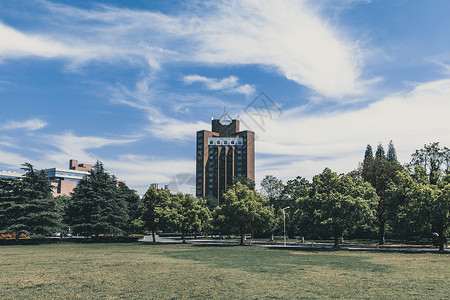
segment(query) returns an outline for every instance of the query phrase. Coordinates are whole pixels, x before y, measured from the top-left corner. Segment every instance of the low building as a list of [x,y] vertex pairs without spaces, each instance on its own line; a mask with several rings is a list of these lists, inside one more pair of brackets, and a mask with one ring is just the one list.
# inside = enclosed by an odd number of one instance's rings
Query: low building
[[86,176],[92,169],[92,165],[84,164],[78,164],[78,161],[71,159],[69,162],[69,169],[56,168],[44,169],[44,173],[49,180],[53,188],[53,196],[66,195],[70,195],[80,180]]

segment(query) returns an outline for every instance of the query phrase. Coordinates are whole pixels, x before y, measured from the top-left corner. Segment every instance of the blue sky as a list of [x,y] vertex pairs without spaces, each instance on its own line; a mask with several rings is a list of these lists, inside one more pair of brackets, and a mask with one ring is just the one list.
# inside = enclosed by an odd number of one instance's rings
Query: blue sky
[[[354,170],[362,159],[366,145],[376,146],[380,141],[385,147],[393,139],[400,162],[408,162],[411,154],[425,144],[438,140],[443,146],[450,146],[450,34],[449,1],[385,0],[300,1],[52,1],[0,0],[0,170],[18,170],[23,162],[30,162],[38,168],[67,167],[69,158],[78,159],[80,163],[94,163],[99,158],[108,171],[142,194],[151,183],[171,184],[174,190],[193,192],[190,181],[185,182],[195,171],[195,131],[210,128],[211,114],[218,118],[225,108],[230,115],[241,119],[244,129],[256,131],[256,184],[266,175],[272,174],[286,181],[299,175],[310,179],[328,166],[338,173]],[[262,118],[255,116],[259,101],[253,101],[262,91],[268,96],[273,109]]]

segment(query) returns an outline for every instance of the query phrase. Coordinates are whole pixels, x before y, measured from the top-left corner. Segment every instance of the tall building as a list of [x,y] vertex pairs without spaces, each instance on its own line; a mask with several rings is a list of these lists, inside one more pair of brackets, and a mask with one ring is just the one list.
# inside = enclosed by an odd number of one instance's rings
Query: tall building
[[255,145],[255,134],[251,131],[239,131],[239,120],[233,120],[225,111],[220,118],[212,120],[212,131],[205,130],[197,131],[196,164],[196,197],[204,197],[210,195],[218,199],[227,186],[232,184],[233,177],[240,176],[244,176],[254,181],[255,179],[254,163]]

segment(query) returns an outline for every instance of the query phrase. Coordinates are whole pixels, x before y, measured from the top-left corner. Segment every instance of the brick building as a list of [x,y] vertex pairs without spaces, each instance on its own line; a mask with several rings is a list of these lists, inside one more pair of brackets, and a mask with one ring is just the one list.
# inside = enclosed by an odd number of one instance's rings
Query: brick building
[[251,131],[239,131],[239,120],[233,120],[225,111],[220,118],[212,120],[212,131],[205,130],[197,131],[196,164],[196,197],[204,197],[210,195],[218,199],[228,185],[232,184],[233,177],[240,176],[244,176],[254,181],[255,177],[254,157],[255,153],[255,134]]

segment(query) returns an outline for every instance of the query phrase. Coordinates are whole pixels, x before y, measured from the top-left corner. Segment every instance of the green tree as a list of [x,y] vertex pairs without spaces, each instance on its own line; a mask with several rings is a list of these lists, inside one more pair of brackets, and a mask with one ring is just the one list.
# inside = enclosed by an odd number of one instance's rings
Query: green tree
[[296,232],[300,232],[299,227],[300,223],[298,219],[298,200],[309,195],[311,188],[311,183],[306,179],[298,175],[295,179],[289,180],[285,184],[283,192],[284,205],[290,207],[289,211],[292,213],[286,213],[286,232],[288,236],[293,236]]
[[377,158],[386,158],[385,156],[385,152],[383,147],[381,143],[382,142],[380,142],[377,147],[377,148],[375,156]]
[[186,242],[186,235],[190,233],[195,234],[199,233],[204,229],[208,227],[208,224],[211,218],[211,214],[204,200],[195,198],[189,195],[179,193],[176,195],[171,197],[165,213],[168,221],[172,228],[181,232],[183,244]]
[[125,183],[119,181],[118,186],[118,193],[123,199],[127,205],[128,219],[127,225],[125,228],[126,232],[130,233],[135,232],[139,229],[135,226],[140,216],[141,212],[141,208],[142,202],[139,197],[134,190],[130,189]]
[[233,178],[233,184],[237,183],[238,182],[242,184],[247,186],[249,189],[254,190],[255,190],[255,182],[249,178],[243,175],[239,175],[234,177]]
[[387,207],[386,205],[387,191],[389,184],[393,181],[397,171],[401,169],[401,166],[397,163],[392,163],[387,160],[384,155],[384,151],[379,143],[376,157],[372,159],[365,158],[363,162],[361,175],[363,179],[374,187],[378,196],[377,214],[377,225],[379,234],[379,242],[382,246],[385,242],[387,215]]
[[16,219],[20,218],[21,210],[21,203],[23,202],[20,196],[21,183],[18,179],[14,178],[0,178],[0,233],[11,233],[16,230],[11,231],[11,227],[16,223]]
[[240,245],[244,244],[245,233],[249,230],[268,230],[273,227],[274,217],[273,207],[267,205],[267,201],[260,194],[246,186],[238,182],[228,188],[227,192],[223,196],[224,202],[221,206],[216,208],[215,214],[219,220],[220,224],[225,227],[226,230],[236,231],[240,233]]
[[430,199],[435,197],[435,193],[427,181],[421,180],[417,181],[412,178],[406,169],[397,172],[393,182],[389,186],[387,193],[386,206],[388,207],[387,214],[388,224],[392,229],[392,233],[395,237],[404,239],[419,238],[424,236],[428,236],[431,232],[431,224],[427,207]]
[[[435,185],[423,180],[416,181],[407,171],[397,172],[395,184],[391,185],[389,192],[389,203],[392,207],[390,211],[392,215],[390,218],[391,226],[399,236],[405,238],[429,236],[431,232],[437,232],[439,236],[439,247],[440,251],[444,251],[444,237],[448,232],[450,224],[450,184],[446,177]],[[424,169],[420,166],[415,168]]]
[[436,198],[432,198],[433,202],[429,204],[432,225],[432,229],[436,231],[439,235],[439,251],[442,252],[444,251],[444,246],[445,236],[448,232],[450,228],[450,180],[442,180],[438,185],[438,190]]
[[369,220],[373,219],[375,215],[375,209],[377,201],[377,196],[374,188],[360,178],[354,178],[348,175],[339,175],[327,168],[320,174],[315,176],[313,179],[311,196],[300,199],[299,205],[301,212],[301,219],[303,219],[303,223],[309,223],[334,237],[334,248],[339,248],[339,238],[347,232],[365,224]]
[[446,147],[440,149],[439,142],[434,142],[425,146],[421,149],[412,154],[411,166],[416,166],[420,165],[426,170],[429,176],[429,180],[431,184],[437,184],[442,174],[448,174],[448,163],[450,159],[450,153]]
[[101,162],[97,161],[91,172],[86,176],[80,180],[72,195],[67,211],[67,219],[69,224],[75,232],[85,235],[90,235],[97,236],[100,234],[122,234],[127,230],[130,221],[127,204],[120,194],[115,177],[106,172]]
[[165,219],[165,215],[164,214],[169,203],[170,197],[169,191],[165,190],[157,190],[153,187],[150,187],[145,194],[143,198],[142,205],[142,220],[144,224],[144,228],[151,231],[152,233],[153,242],[156,242],[155,233],[158,230],[162,229]]
[[392,139],[389,143],[388,147],[388,151],[386,157],[387,160],[391,163],[398,164],[397,156],[395,147],[394,146]]
[[281,219],[278,219],[284,204],[283,193],[284,187],[283,182],[272,175],[266,175],[261,182],[261,191],[263,196],[265,196],[269,203],[274,208],[275,218],[276,222],[275,222],[271,232],[271,236],[270,240],[273,241],[274,239],[274,234],[276,227],[280,227]]
[[1,194],[0,199],[0,215],[3,220],[3,231],[8,232],[15,232],[17,240],[21,233],[32,234],[46,234],[60,228],[61,224],[61,214],[58,212],[56,203],[52,195],[52,189],[50,184],[43,171],[36,171],[32,165],[28,163],[24,163],[22,168],[26,173],[21,180],[13,179],[2,179],[0,185]]
[[373,158],[373,153],[372,148],[370,144],[368,144],[366,148],[365,154],[364,157],[364,161],[368,160],[372,160]]

